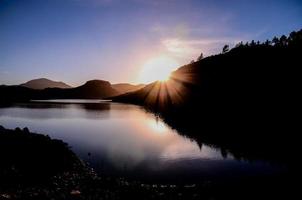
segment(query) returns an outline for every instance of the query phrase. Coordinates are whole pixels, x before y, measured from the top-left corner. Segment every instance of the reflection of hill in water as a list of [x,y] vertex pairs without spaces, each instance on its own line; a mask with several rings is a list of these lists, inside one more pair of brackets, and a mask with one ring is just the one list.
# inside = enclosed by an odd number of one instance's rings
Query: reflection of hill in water
[[[0,109],[0,115],[8,115],[12,116],[39,119],[63,118],[69,117],[68,118],[72,117],[77,118],[109,118],[109,112],[111,107],[110,103],[70,103],[64,102],[66,103],[38,102],[32,103],[21,103],[15,104],[6,107],[11,107],[23,108],[21,111],[17,109],[9,112],[8,114],[4,109]],[[75,114],[72,116],[66,114],[64,109],[74,110]],[[77,112],[77,108],[86,111],[84,112]],[[41,109],[44,112],[40,112]]]

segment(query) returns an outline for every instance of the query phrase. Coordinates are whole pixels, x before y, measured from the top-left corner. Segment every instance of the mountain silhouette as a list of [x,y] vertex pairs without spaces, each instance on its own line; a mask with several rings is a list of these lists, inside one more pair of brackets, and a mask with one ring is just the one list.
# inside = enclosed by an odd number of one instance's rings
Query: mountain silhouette
[[59,88],[48,88],[40,90],[30,88],[22,86],[12,86],[0,85],[0,92],[1,96],[0,103],[24,102],[25,101],[43,99],[99,99],[106,98],[120,94],[119,92],[114,89],[108,81],[100,80],[89,80],[85,84],[78,87],[65,89]]
[[35,97],[35,99],[100,99],[112,96],[119,94],[116,90],[112,88],[110,83],[108,81],[100,80],[90,80],[85,83],[85,84],[78,87],[67,89],[51,88],[47,88],[41,91],[38,97]]
[[38,79],[34,79],[22,84],[19,85],[22,86],[33,89],[38,89],[40,90],[48,88],[61,88],[65,89],[67,88],[71,88],[71,86],[66,84],[67,83],[55,81],[48,79],[44,78],[40,78]]
[[127,83],[120,83],[116,84],[112,84],[112,87],[121,94],[135,91],[140,89],[144,87],[146,85],[142,84],[139,84],[135,85]]
[[71,98],[80,98],[95,99],[107,97],[115,95],[119,93],[111,86],[110,82],[102,80],[90,80],[91,81],[87,81],[85,84],[75,88],[69,89],[68,93],[69,92],[71,96]]

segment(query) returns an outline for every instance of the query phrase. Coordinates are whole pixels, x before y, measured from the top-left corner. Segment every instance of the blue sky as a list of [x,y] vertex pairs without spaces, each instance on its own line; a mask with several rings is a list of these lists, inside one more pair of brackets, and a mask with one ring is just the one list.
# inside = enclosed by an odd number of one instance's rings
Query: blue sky
[[[142,81],[141,71],[147,66],[162,61],[179,66],[187,63],[194,59],[202,52],[206,55],[219,53],[224,44],[232,45],[240,41],[257,40],[263,40],[291,32],[302,28],[302,2],[297,0],[174,0],[19,0],[0,0],[0,84],[18,84],[34,78],[44,77],[56,80],[60,80],[75,86],[79,85],[90,79],[104,79],[113,83],[122,82],[136,83]],[[156,72],[161,70],[155,66]]]

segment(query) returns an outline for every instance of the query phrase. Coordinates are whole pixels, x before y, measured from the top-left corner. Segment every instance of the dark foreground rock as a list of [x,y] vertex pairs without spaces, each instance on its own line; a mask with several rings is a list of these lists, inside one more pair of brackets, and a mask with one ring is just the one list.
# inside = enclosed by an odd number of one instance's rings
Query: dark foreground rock
[[32,133],[26,128],[22,130],[19,128],[12,130],[5,129],[0,125],[0,156],[1,160],[0,165],[0,199],[64,199],[71,195],[74,195],[79,188],[81,183],[85,180],[92,179],[95,177],[92,171],[87,168],[84,164],[69,148],[67,144],[60,140],[51,139],[50,137],[38,134]]

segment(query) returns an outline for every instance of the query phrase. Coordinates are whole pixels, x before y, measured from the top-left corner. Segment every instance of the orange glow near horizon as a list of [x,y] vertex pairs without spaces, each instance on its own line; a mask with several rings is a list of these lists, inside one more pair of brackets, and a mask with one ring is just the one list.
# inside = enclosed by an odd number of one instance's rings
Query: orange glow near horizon
[[164,112],[176,106],[181,106],[186,99],[191,95],[191,89],[190,85],[197,85],[199,82],[199,78],[193,73],[194,69],[192,66],[187,68],[181,67],[176,70],[175,67],[179,67],[173,59],[167,59],[170,57],[163,56],[150,60],[145,64],[140,77],[144,81],[148,80],[153,82],[148,84],[137,94],[140,100],[145,105],[155,110],[159,110]]
[[181,104],[184,100],[186,94],[186,90],[183,85],[183,84],[173,80],[174,79],[171,79],[165,82],[158,81],[151,86],[146,92],[146,96],[144,100],[144,104],[149,105],[150,105],[154,108],[162,110],[167,108],[171,105],[177,105]]
[[179,65],[175,60],[167,56],[158,56],[160,57],[156,57],[149,60],[143,65],[138,78],[138,82],[143,83],[150,83],[154,81],[159,81],[164,82],[168,80],[169,80],[171,72],[175,70]]

